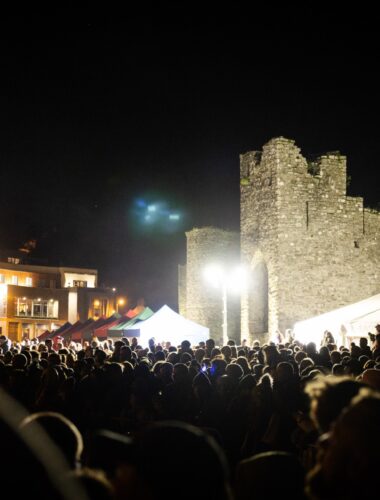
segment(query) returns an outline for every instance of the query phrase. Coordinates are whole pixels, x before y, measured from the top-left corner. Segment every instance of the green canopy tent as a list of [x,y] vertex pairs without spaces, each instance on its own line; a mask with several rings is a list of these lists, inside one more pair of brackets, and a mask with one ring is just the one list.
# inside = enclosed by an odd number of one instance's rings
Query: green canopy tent
[[108,331],[108,338],[119,338],[123,337],[125,331],[132,326],[141,321],[144,321],[154,315],[154,313],[149,307],[145,307],[143,311],[142,311],[137,315],[131,319],[125,322],[120,323],[111,327]]

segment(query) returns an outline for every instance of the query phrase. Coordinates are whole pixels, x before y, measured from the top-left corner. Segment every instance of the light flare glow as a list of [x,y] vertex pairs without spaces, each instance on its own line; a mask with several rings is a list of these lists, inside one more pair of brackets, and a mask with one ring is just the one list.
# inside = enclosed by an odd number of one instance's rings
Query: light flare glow
[[226,287],[227,289],[237,293],[241,292],[245,287],[247,283],[247,272],[243,266],[238,266],[227,271],[219,264],[210,264],[205,268],[204,273],[205,279],[213,286],[217,288],[220,287]]

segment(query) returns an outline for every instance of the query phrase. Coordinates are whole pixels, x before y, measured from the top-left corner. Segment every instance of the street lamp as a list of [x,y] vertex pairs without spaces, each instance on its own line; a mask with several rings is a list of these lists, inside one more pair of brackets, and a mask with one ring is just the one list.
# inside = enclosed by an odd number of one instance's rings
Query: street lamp
[[117,301],[116,306],[116,310],[118,314],[119,311],[119,306],[120,306],[124,305],[125,301],[123,298],[119,298]]
[[222,321],[223,345],[227,345],[228,340],[227,305],[227,293],[229,289],[239,293],[245,285],[246,279],[246,272],[242,266],[238,266],[232,269],[227,270],[217,264],[213,264],[206,267],[204,273],[207,280],[210,284],[216,288],[220,288],[222,292],[222,302],[223,306],[222,311],[223,323]]

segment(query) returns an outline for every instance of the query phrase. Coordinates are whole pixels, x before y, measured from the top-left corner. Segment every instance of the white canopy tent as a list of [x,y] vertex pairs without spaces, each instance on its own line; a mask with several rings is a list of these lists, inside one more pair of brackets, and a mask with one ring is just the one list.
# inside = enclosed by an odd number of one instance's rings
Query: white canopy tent
[[184,340],[188,340],[192,345],[196,345],[201,341],[206,341],[209,337],[209,328],[205,327],[187,319],[177,313],[165,304],[152,316],[146,320],[138,323],[125,330],[124,335],[129,336],[134,336],[139,337],[139,343],[144,347],[148,345],[148,340],[154,338],[156,342],[169,341],[174,345],[178,345]]
[[322,339],[325,330],[331,331],[337,344],[347,346],[352,341],[356,341],[361,337],[367,337],[368,332],[374,332],[374,328],[376,324],[380,323],[380,293],[367,299],[345,306],[306,320],[295,323],[293,330],[296,339],[304,343],[311,342],[315,342],[318,346]]

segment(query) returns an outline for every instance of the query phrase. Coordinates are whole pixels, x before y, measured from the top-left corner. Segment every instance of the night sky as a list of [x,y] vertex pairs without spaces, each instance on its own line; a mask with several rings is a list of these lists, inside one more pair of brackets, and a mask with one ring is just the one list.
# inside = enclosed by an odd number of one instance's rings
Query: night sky
[[[240,8],[222,10],[215,7],[210,14],[195,12],[185,3],[175,7],[121,16],[92,7],[82,14],[63,11],[57,16],[15,15],[1,16],[0,247],[17,248],[31,237],[37,239],[35,257],[49,259],[49,263],[98,268],[101,283],[127,291],[133,301],[142,295],[154,309],[165,303],[177,307],[177,264],[185,261],[185,231],[195,226],[212,225],[239,230],[239,153],[257,149],[274,136],[293,138],[306,156],[337,150],[348,156],[349,195],[364,195],[366,204],[374,206],[379,200],[377,181],[379,131],[378,18],[368,10],[363,14],[347,10],[336,15],[304,5],[301,10],[289,7],[247,12]],[[155,205],[159,213],[151,224],[144,218],[150,205]]]

